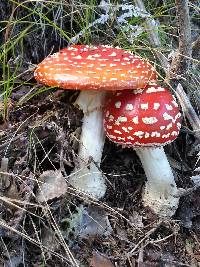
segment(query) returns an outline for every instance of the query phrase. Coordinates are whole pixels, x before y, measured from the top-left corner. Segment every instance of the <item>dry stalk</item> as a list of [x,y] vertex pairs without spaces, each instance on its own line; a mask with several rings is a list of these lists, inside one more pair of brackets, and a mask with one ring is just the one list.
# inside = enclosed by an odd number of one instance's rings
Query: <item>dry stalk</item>
[[[166,58],[166,57],[158,52],[156,54],[166,74],[166,78],[165,81],[168,81],[172,76],[177,78],[179,74],[185,73],[188,69],[192,55],[191,29],[190,24],[189,12],[188,1],[186,0],[176,0],[177,15],[179,24],[179,49],[176,55],[172,61],[170,68]],[[189,99],[183,89],[183,88],[179,82],[176,92],[183,109],[184,114],[187,118],[194,132],[195,137],[199,140],[200,132],[199,134],[200,126],[200,120],[193,107]],[[146,30],[149,36],[150,42],[153,47],[160,47],[161,45],[159,36],[158,31],[155,30],[155,26],[152,23],[151,19],[147,17],[146,20],[147,29]],[[145,8],[144,4],[142,0],[135,0],[136,5],[140,8],[145,12],[147,12]],[[195,51],[199,51],[200,41],[200,37],[196,41],[197,43],[193,45],[193,50],[195,47]]]

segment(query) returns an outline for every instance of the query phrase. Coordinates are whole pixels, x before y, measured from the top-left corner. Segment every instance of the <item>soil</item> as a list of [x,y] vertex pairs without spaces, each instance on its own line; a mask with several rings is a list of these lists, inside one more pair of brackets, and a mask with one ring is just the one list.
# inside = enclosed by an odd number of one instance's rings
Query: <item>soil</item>
[[[40,48],[42,41],[30,35],[24,38],[23,56],[20,49],[16,53],[24,58],[24,62],[18,70],[19,76],[10,98],[7,112],[0,119],[0,142],[1,176],[0,195],[1,200],[0,209],[0,266],[25,266],[29,267],[44,266],[72,266],[67,248],[69,248],[77,262],[77,266],[127,267],[138,266],[142,267],[155,266],[200,266],[200,189],[191,181],[191,177],[199,174],[193,170],[198,167],[197,156],[199,145],[193,134],[188,127],[188,122],[184,120],[181,132],[176,141],[166,147],[166,152],[169,158],[179,188],[187,189],[181,198],[179,207],[172,219],[161,220],[147,208],[142,205],[142,192],[146,179],[142,166],[134,150],[117,146],[106,140],[102,159],[101,170],[106,176],[108,189],[104,198],[99,202],[92,201],[75,193],[69,184],[66,193],[42,203],[37,201],[37,191],[41,180],[41,174],[50,170],[60,170],[67,181],[76,161],[76,157],[83,113],[72,105],[79,92],[59,91],[55,88],[33,96],[29,99],[33,86],[35,93],[43,87],[35,82],[33,75],[33,65],[29,72],[23,72],[30,67],[29,62],[36,64],[50,52],[66,45],[66,41],[52,43],[56,38],[53,34],[48,38],[49,33],[47,28],[45,37],[48,41],[45,51]],[[80,234],[82,225],[79,221],[77,228],[77,216],[83,211],[92,210],[93,214],[104,214],[108,220],[109,232],[92,235]],[[2,0],[3,10],[12,11],[12,5]],[[16,63],[10,54],[9,68],[14,67]],[[8,14],[4,12],[0,20],[7,18]],[[5,35],[2,35],[0,40],[3,44]],[[21,29],[15,28],[16,33]],[[26,16],[23,12],[19,16]],[[27,95],[24,99],[25,91]]]

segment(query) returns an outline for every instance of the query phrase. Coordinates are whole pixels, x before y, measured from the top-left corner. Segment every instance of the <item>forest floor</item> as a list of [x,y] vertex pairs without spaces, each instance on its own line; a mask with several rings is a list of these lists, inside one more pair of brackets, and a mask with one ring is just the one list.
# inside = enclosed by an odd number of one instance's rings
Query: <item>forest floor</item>
[[[76,161],[83,114],[73,104],[79,92],[60,92],[55,88],[48,88],[36,82],[33,75],[34,68],[45,56],[67,45],[69,30],[60,30],[61,26],[65,29],[71,28],[71,12],[68,21],[69,8],[58,8],[53,1],[41,4],[38,0],[37,7],[28,2],[18,7],[17,1],[8,0],[0,2],[0,8],[3,13],[1,20],[4,26],[0,40],[2,42],[0,59],[1,63],[0,73],[2,74],[0,104],[0,266],[11,267],[67,266],[94,267],[146,267],[150,266],[179,267],[200,266],[200,188],[194,181],[199,179],[199,142],[187,119],[183,115],[183,125],[177,139],[165,148],[178,188],[186,189],[181,197],[178,210],[171,219],[160,219],[142,204],[142,193],[146,179],[141,163],[134,150],[115,145],[106,139],[102,158],[101,171],[105,176],[108,189],[104,198],[99,201],[78,193],[68,182],[68,177],[74,168]],[[112,18],[106,27],[105,36],[102,24],[99,31],[84,35],[81,43],[105,43],[119,45],[124,38],[124,30],[114,29]],[[176,23],[174,2],[169,8],[161,5],[159,0],[151,5],[151,1],[147,1],[152,10],[162,12],[160,20],[164,25],[169,23],[164,16],[169,10],[172,25]],[[73,15],[75,32],[71,31],[71,37],[80,31],[79,26],[80,22],[93,20],[92,11],[84,6],[83,11],[78,4],[79,13]],[[130,46],[144,55],[151,56],[151,48],[147,51],[148,40],[144,33]],[[171,44],[171,35],[177,34],[177,28],[172,32],[167,28],[160,33],[164,41]],[[198,115],[199,114],[197,94],[187,91]],[[198,84],[198,68],[189,82]],[[57,11],[62,12],[63,21],[56,19]],[[132,21],[133,25],[141,23],[141,18]],[[38,28],[31,30],[33,19]],[[200,26],[194,27],[198,34]],[[193,18],[196,24],[194,7]],[[31,22],[27,25],[28,15]],[[172,50],[166,45],[167,52]],[[126,41],[124,47],[129,47]],[[59,33],[63,38],[58,38]]]

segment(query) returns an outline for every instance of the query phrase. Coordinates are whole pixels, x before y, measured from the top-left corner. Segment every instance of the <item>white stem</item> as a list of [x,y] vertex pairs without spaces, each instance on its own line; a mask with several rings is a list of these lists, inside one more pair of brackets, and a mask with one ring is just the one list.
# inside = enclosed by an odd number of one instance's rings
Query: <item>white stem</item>
[[163,148],[163,147],[159,148],[144,148],[136,149],[136,152],[140,159],[142,163],[145,173],[147,177],[147,182],[144,191],[143,202],[144,200],[144,205],[149,207],[157,214],[161,217],[171,217],[175,212],[178,206],[179,198],[175,196],[178,192],[172,171]]
[[[106,92],[86,91],[81,91],[79,96],[75,103],[77,105],[83,110],[84,116],[82,126],[82,131],[80,139],[79,149],[78,154],[78,163],[69,179],[70,184],[79,190],[92,196],[98,199],[104,196],[106,189],[105,181],[102,174],[94,163],[94,162],[99,166],[100,166],[103,148],[104,147],[105,135],[103,127],[103,114],[102,110]],[[93,161],[90,160],[92,157]]]

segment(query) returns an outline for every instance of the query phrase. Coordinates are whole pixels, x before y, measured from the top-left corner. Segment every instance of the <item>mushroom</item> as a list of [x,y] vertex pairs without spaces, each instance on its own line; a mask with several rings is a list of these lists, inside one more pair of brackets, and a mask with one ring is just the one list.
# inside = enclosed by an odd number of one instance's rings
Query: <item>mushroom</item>
[[145,206],[149,206],[153,211],[161,217],[171,217],[175,212],[177,208],[179,200],[177,196],[178,191],[173,174],[165,153],[163,147],[175,140],[179,133],[181,126],[181,114],[175,98],[167,89],[158,85],[149,85],[143,90],[130,90],[122,92],[118,92],[110,99],[105,107],[104,129],[108,138],[115,143],[134,148],[142,163],[147,179],[144,191],[143,200]]
[[82,110],[84,114],[78,154],[78,163],[75,168],[69,179],[70,184],[79,190],[84,192],[98,199],[104,196],[106,189],[105,181],[98,167],[100,165],[105,137],[103,126],[103,113],[102,109],[106,100],[106,91],[120,90],[133,88],[142,88],[148,83],[156,80],[156,71],[148,61],[125,50],[108,46],[72,45],[44,59],[38,66],[35,72],[35,78],[39,81],[50,86],[56,86],[65,89],[71,89],[82,90],[75,103]]

